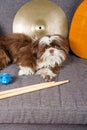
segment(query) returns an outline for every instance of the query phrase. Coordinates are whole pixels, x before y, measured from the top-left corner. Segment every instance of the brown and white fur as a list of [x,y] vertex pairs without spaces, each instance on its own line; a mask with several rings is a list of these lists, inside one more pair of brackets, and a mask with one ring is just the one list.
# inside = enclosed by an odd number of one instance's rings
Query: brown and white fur
[[69,51],[69,46],[68,48],[67,40],[63,37],[59,35],[53,35],[49,36],[46,36],[42,37],[39,41],[39,45],[37,55],[37,71],[36,73],[40,75],[47,81],[53,80],[51,79],[56,76],[58,73],[60,69],[63,62],[65,61]]
[[18,75],[24,75],[35,74],[33,73],[39,74],[47,81],[49,81],[58,74],[59,71],[63,62],[65,61],[68,54],[69,49],[68,47],[67,40],[63,37],[59,35],[55,35],[45,36],[39,39],[40,40],[33,41],[29,36],[22,34],[14,34],[16,33],[4,36],[0,36],[0,69],[4,69],[10,62],[13,62],[17,64],[20,68]]
[[0,36],[0,70],[5,68],[10,62],[13,62],[17,64],[20,68],[19,73],[17,74],[21,75],[25,75],[32,74],[36,71],[36,56],[35,52],[33,48],[32,40],[29,36],[22,34],[18,34],[14,33],[12,34],[7,35],[3,36]]

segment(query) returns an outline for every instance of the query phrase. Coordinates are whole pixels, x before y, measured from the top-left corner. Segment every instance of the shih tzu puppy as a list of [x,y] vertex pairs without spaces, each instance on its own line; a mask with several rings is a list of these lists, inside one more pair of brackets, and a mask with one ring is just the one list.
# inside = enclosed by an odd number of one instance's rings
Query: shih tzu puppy
[[44,36],[38,40],[35,40],[24,34],[18,34],[14,33],[9,35],[4,36],[0,36],[0,70],[5,68],[10,62],[14,62],[15,63],[19,66],[20,70],[19,69],[18,75],[28,75],[33,74],[35,73],[40,75],[47,81],[49,81],[58,74],[59,71],[63,62],[65,61],[69,51],[69,46],[68,48],[67,40],[63,37],[59,35],[56,35]]
[[38,44],[37,59],[37,71],[36,73],[42,76],[45,80],[45,81],[49,81],[53,79],[53,77],[55,77],[58,73],[61,67],[63,62],[66,60],[69,50],[68,44],[67,40],[63,37],[59,35],[53,35],[49,36],[45,36],[40,39],[39,38]]
[[14,33],[9,35],[4,36],[0,36],[0,70],[5,68],[10,62],[13,62],[17,64],[20,68],[19,73],[17,74],[22,75],[26,75],[35,73],[36,69],[36,55],[34,49],[35,48],[36,50],[35,46],[33,49],[33,45],[32,42],[33,42],[32,38],[29,37],[29,36],[22,34],[18,34]]

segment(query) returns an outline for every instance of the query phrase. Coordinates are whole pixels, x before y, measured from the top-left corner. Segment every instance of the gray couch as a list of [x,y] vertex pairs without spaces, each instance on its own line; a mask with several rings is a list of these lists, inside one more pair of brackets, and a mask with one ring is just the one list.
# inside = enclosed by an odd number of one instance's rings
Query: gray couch
[[[59,87],[55,87],[50,89],[47,89],[31,93],[28,93],[23,95],[10,98],[2,100],[0,100],[0,130],[87,130],[87,125],[86,127],[87,121],[87,60],[79,58],[73,54],[69,54],[68,58],[64,64],[64,68],[60,71],[60,73],[55,79],[55,81],[64,80],[68,79],[72,82],[65,84]],[[19,8],[24,4],[30,0],[0,0],[0,32],[1,36],[3,34],[12,33],[12,25],[14,17]],[[0,73],[9,73],[13,76],[13,81],[10,85],[4,86],[0,84],[0,91],[29,85],[43,82],[43,79],[39,76],[34,75],[28,76],[23,76],[19,77],[17,76],[18,70],[19,68],[14,64],[12,64],[2,71],[0,71]],[[65,12],[67,16],[69,24],[69,28],[72,18],[72,17],[78,5],[81,1],[82,0],[51,0],[54,2],[62,7],[62,8]]]

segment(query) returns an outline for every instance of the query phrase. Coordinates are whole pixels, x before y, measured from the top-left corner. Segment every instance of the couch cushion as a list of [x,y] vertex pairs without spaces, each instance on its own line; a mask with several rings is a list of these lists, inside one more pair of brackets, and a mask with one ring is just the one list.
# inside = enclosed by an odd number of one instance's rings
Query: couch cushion
[[87,125],[58,125],[60,124],[56,125],[54,124],[52,125],[46,125],[38,124],[40,125],[34,124],[33,125],[27,124],[0,124],[0,129],[3,130],[87,130]]
[[[52,123],[71,124],[87,124],[87,60],[81,59],[73,55],[69,55],[68,59],[67,60],[64,64],[64,68],[60,71],[60,73],[55,79],[55,81],[57,81],[69,79],[71,82],[67,84],[65,84],[59,87],[55,87],[48,89],[43,90],[14,97],[2,100],[0,100],[0,123],[43,123],[50,124],[48,123],[54,124]],[[25,3],[29,1],[29,0],[0,0],[0,34],[11,33],[12,31],[12,25],[14,17],[18,9]],[[0,71],[0,73],[9,73],[11,74],[13,78],[13,82],[10,84],[6,86],[4,86],[0,84],[0,91],[16,88],[32,84],[43,82],[43,79],[39,76],[34,75],[28,76],[23,76],[19,77],[17,76],[18,70],[19,68],[15,65],[13,64],[9,66],[5,69],[6,70]],[[67,16],[69,24],[70,25],[71,20],[75,10],[78,5],[82,0],[75,0],[77,1],[70,0],[51,0],[56,3],[60,5],[65,12]]]
[[[0,100],[0,123],[42,123],[42,124],[46,123],[47,124],[52,123],[57,123],[66,124],[64,123],[73,124],[86,124],[87,122],[87,60],[81,59],[73,55],[69,55],[68,59],[67,60],[64,64],[64,68],[60,71],[59,75],[55,78],[55,81],[57,81],[69,79],[70,83],[62,85],[59,88],[58,86],[51,88],[42,90],[35,92],[29,93],[22,95],[6,99]],[[18,67],[16,65],[12,64],[2,71],[0,72],[3,73],[9,73],[11,74],[13,78],[13,82],[10,84],[6,86],[0,85],[0,91],[9,89],[16,88],[32,84],[43,82],[43,79],[39,76],[34,75],[28,76],[22,76],[18,77],[17,75],[18,71]]]

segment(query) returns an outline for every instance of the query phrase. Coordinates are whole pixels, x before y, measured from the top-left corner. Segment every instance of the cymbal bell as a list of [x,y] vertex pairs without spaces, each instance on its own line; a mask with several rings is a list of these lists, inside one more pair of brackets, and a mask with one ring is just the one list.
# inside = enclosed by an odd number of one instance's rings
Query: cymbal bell
[[54,3],[49,0],[33,0],[29,2],[22,6],[18,11],[14,18],[13,25],[13,32],[16,33],[24,33],[28,35],[34,37],[35,35],[38,39],[39,38],[45,35],[59,34],[65,37],[67,37],[68,31],[68,24],[66,16],[63,10],[58,6]]

